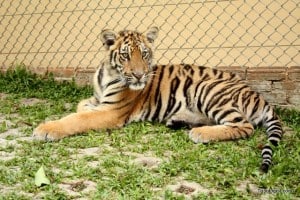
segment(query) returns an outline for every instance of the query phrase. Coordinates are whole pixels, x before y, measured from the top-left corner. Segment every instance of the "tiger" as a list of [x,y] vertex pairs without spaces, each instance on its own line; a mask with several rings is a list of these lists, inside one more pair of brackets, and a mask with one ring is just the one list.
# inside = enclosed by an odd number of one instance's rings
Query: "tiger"
[[277,146],[283,135],[282,123],[272,106],[257,92],[251,89],[244,80],[234,73],[226,72],[211,67],[199,66],[195,64],[172,64],[162,65],[156,64],[153,57],[154,49],[154,42],[158,35],[159,29],[151,26],[146,33],[126,29],[118,32],[108,29],[101,31],[101,38],[107,54],[101,62],[99,67],[94,74],[93,84],[94,92],[93,96],[79,102],[76,112],[68,115],[60,119],[39,124],[33,131],[33,137],[41,140],[52,141],[93,130],[101,130],[120,128],[132,122],[147,121],[164,123],[168,127],[177,129],[184,127],[188,129],[188,136],[192,142],[204,144],[250,137],[254,134],[254,127],[261,125],[266,128],[267,140],[261,151],[262,161],[260,168],[262,172],[267,172],[272,163],[273,146]]

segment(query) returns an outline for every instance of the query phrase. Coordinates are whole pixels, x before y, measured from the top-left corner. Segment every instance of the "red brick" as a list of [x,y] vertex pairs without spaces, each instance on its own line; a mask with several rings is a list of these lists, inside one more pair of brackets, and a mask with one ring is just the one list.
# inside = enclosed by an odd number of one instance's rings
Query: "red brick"
[[286,78],[286,71],[287,71],[286,67],[257,67],[253,68],[248,68],[246,74],[246,75],[247,80],[255,80],[262,81],[260,80],[274,81],[285,80]]

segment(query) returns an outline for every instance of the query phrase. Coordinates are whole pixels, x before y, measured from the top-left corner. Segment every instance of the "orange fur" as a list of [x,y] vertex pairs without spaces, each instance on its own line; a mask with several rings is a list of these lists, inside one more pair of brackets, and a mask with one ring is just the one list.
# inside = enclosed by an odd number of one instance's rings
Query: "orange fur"
[[85,111],[71,114],[59,120],[47,122],[48,123],[41,124],[36,128],[34,133],[38,137],[42,139],[49,140],[55,140],[80,133],[88,132],[86,131],[93,130],[109,128],[113,128],[122,127],[124,124],[124,120],[120,117],[118,111],[114,112],[110,111]]

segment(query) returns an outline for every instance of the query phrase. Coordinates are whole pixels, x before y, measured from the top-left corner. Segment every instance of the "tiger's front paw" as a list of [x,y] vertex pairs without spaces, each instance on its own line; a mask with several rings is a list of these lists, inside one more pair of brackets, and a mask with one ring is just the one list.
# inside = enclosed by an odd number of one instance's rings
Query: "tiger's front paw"
[[65,135],[63,132],[63,126],[58,122],[60,121],[51,121],[39,125],[33,132],[33,136],[35,139],[48,141],[52,141],[60,139],[66,136]]
[[189,134],[189,138],[195,143],[205,143],[203,144],[209,143],[212,139],[208,133],[204,131],[203,132],[203,128],[194,128],[190,130]]

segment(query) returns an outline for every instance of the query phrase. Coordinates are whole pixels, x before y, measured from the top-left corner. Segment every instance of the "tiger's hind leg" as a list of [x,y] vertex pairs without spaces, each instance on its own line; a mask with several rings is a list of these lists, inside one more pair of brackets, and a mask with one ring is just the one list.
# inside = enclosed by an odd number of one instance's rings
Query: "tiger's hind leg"
[[187,110],[180,112],[179,112],[175,114],[169,119],[166,122],[167,127],[174,129],[186,128],[190,128],[207,125],[211,125],[215,124],[213,120],[211,120],[205,116],[198,113],[197,114],[192,112],[186,111]]
[[189,136],[192,141],[196,143],[206,143],[218,141],[232,140],[249,137],[250,136],[254,133],[254,128],[252,124],[248,122],[244,116],[237,111],[235,110],[228,110],[230,111],[226,111],[221,115],[226,114],[224,115],[226,116],[219,120],[215,120],[218,122],[218,125],[210,126],[195,127],[189,132]]

